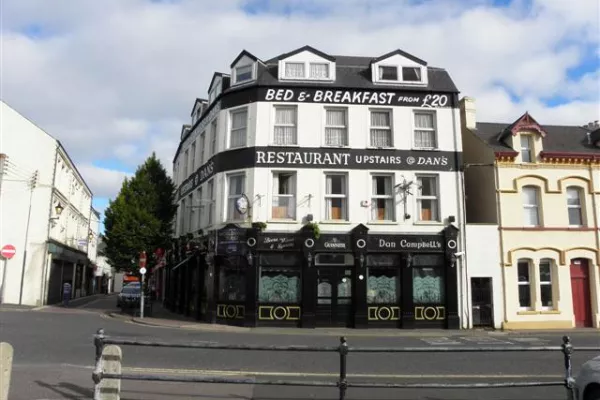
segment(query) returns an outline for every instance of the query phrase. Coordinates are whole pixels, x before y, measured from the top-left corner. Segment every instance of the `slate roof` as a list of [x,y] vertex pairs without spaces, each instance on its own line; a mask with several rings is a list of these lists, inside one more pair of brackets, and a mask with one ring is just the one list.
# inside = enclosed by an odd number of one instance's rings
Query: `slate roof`
[[[264,62],[264,66],[259,65],[256,83],[260,85],[277,86],[325,87],[340,88],[373,89],[382,89],[416,91],[430,91],[460,93],[447,71],[443,68],[428,66],[428,87],[405,87],[397,85],[376,84],[372,83],[371,68],[371,63],[376,61],[379,57],[344,56],[336,55],[330,56],[336,62],[336,80],[331,83],[320,81],[305,81],[299,82],[278,80],[278,60],[298,51],[293,51],[272,58]],[[409,54],[398,50],[387,55],[398,53],[406,54],[412,59],[419,59]]]
[[[588,141],[587,133],[589,130],[583,127],[577,126],[539,125],[546,131],[547,135],[543,140],[543,152],[582,153],[587,153],[600,155],[600,148],[596,147]],[[478,122],[476,125],[477,129],[471,130],[489,145],[495,152],[510,151],[516,151],[499,140],[499,139],[512,124],[513,123],[498,123]]]

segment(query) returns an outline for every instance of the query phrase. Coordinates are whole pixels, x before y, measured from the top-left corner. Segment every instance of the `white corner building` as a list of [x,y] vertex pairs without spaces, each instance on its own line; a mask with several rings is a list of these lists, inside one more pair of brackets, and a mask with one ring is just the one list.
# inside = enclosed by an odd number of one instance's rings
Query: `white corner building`
[[95,239],[98,229],[92,230],[90,224],[92,209],[92,193],[61,143],[32,122],[2,101],[0,105],[0,154],[1,159],[0,182],[0,247],[11,245],[17,249],[14,257],[2,260],[0,278],[2,303],[36,306],[60,302],[62,298],[62,286],[66,281],[72,285],[72,298],[81,297],[92,293],[94,273],[88,250],[93,257],[96,249],[88,248],[88,242]]
[[[460,310],[465,308],[462,258],[456,256],[464,246],[460,119],[458,107],[458,91],[448,72],[401,50],[374,57],[330,55],[306,46],[265,61],[244,50],[232,61],[229,73],[215,73],[209,86],[207,99],[197,99],[192,110],[192,120],[182,128],[180,145],[173,161],[179,208],[176,230],[178,237],[215,238],[214,258],[209,257],[207,278],[179,266],[170,279],[171,291],[191,291],[182,298],[204,298],[192,306],[200,318],[221,322],[243,321],[247,325],[287,323],[303,326],[324,326],[465,327],[469,324]],[[262,227],[258,239],[225,247],[223,237],[247,237],[253,225]],[[232,268],[246,262],[227,258],[242,255],[255,271],[241,278]],[[288,287],[285,304],[271,290],[273,279]],[[287,243],[288,261],[277,260],[272,243]],[[318,227],[320,236],[305,241],[306,229]],[[205,288],[178,286],[173,281],[183,279]],[[187,308],[173,294],[178,310]]]

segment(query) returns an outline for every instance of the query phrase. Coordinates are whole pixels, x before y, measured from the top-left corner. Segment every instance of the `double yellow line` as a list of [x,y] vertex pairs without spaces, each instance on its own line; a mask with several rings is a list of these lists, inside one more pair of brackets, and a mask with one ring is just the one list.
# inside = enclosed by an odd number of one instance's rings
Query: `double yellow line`
[[[228,376],[250,376],[273,377],[293,377],[308,378],[312,377],[329,378],[336,378],[340,375],[333,373],[313,373],[291,372],[248,371],[215,370],[209,369],[176,369],[154,368],[123,367],[122,372],[127,373],[152,374],[181,375]],[[541,375],[513,374],[509,375],[501,374],[476,375],[458,374],[450,374],[446,375],[438,374],[347,374],[348,378],[377,379],[504,379],[559,379],[565,377],[561,375]]]

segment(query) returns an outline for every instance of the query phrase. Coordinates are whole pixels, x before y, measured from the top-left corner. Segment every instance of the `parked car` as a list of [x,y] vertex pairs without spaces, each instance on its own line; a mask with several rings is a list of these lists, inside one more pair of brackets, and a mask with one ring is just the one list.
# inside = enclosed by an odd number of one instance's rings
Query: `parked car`
[[600,400],[600,355],[583,364],[580,371],[575,380],[575,400]]
[[[140,304],[141,286],[139,283],[132,283],[125,286],[121,291],[118,296],[117,301],[117,307],[122,308],[128,308],[139,307]],[[146,294],[144,300],[149,305],[150,297]]]

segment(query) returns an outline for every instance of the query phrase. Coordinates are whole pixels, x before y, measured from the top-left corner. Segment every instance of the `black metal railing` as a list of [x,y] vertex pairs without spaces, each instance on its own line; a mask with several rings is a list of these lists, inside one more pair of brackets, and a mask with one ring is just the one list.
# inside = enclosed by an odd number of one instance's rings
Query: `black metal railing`
[[[476,389],[527,387],[542,387],[561,386],[565,388],[569,400],[574,399],[574,379],[572,373],[571,358],[574,350],[569,336],[564,336],[562,346],[514,346],[416,347],[349,347],[345,337],[340,337],[340,344],[336,346],[307,346],[293,345],[289,346],[204,343],[174,343],[125,339],[105,336],[103,329],[99,329],[94,337],[96,367],[93,373],[93,379],[96,385],[95,393],[99,393],[98,387],[104,379],[199,383],[266,385],[328,387],[339,387],[339,400],[345,400],[347,388],[444,389]],[[154,374],[136,374],[126,373],[116,374],[103,372],[102,354],[105,345],[199,349],[289,352],[330,352],[340,354],[339,381],[286,380],[272,380],[256,378],[238,378],[182,375],[178,376]],[[562,352],[564,360],[564,379],[555,381],[529,381],[490,383],[399,383],[349,382],[347,378],[347,357],[349,353],[464,353],[467,352]],[[577,351],[600,351],[600,346],[590,347],[577,347]],[[94,400],[103,400],[100,396],[95,394]]]

